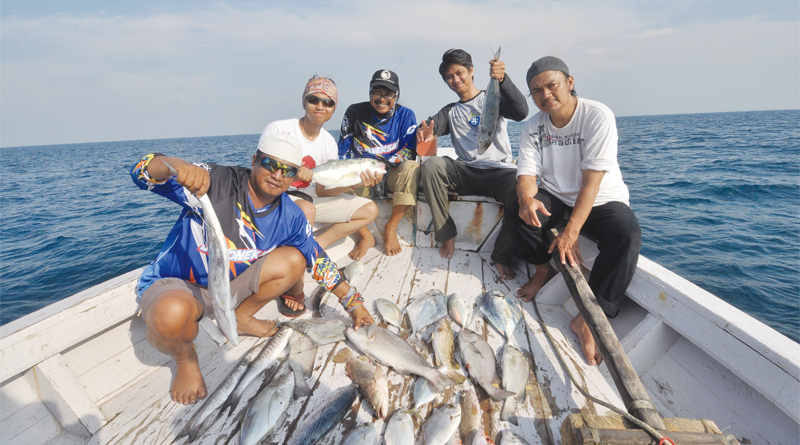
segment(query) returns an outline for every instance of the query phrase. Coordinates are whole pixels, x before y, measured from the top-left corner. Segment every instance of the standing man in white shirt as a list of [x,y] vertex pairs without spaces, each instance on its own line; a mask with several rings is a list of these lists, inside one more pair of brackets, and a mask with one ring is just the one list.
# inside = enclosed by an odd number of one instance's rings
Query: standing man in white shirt
[[[634,275],[641,245],[641,228],[629,205],[629,195],[617,162],[617,129],[614,115],[608,107],[598,102],[578,97],[574,88],[575,82],[564,62],[556,57],[547,56],[533,62],[527,73],[526,80],[534,102],[540,110],[523,127],[520,142],[517,191],[520,217],[523,222],[515,232],[516,246],[536,246],[530,249],[518,249],[518,255],[535,266],[536,274],[518,293],[518,297],[527,302],[557,273],[549,263],[551,251],[558,247],[562,263],[575,267],[583,261],[579,250],[578,235],[584,233],[597,239],[600,252],[594,263],[589,284],[604,312],[610,317],[615,317],[624,294]],[[579,336],[584,354],[590,365],[599,364],[602,359],[586,322],[580,314],[570,322],[571,329]],[[554,240],[549,240],[547,232],[566,220],[566,225]]]

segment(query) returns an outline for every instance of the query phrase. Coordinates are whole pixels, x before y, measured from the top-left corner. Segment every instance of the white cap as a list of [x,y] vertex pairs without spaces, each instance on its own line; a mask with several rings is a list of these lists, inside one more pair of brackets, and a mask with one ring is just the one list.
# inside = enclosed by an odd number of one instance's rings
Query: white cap
[[277,133],[268,135],[260,139],[257,149],[259,153],[293,164],[299,167],[302,165],[302,148],[298,140],[290,135],[282,133]]

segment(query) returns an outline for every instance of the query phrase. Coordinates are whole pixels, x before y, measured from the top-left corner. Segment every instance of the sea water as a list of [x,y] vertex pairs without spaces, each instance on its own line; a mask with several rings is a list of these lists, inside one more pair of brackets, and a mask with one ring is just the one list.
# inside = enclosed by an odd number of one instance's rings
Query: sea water
[[[800,110],[632,117],[618,117],[619,163],[630,192],[632,207],[643,228],[642,254],[771,326],[796,341],[800,340]],[[140,268],[153,259],[181,210],[176,204],[135,187],[128,172],[145,153],[159,152],[189,160],[248,166],[260,135],[230,136],[3,148],[0,169],[0,324],[6,323],[128,271]],[[508,123],[512,147],[517,147],[522,123]]]

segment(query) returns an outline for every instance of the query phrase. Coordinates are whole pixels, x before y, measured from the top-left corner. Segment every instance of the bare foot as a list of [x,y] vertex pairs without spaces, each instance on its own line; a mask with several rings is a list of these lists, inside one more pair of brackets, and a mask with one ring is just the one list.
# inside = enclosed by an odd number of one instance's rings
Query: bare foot
[[396,232],[397,226],[391,226],[390,228],[390,223],[387,223],[384,228],[384,242],[385,254],[388,256],[393,256],[398,254],[403,250],[399,242]]
[[530,281],[521,287],[517,293],[517,297],[524,302],[530,302],[544,285],[548,283],[557,273],[555,269],[548,263],[541,265],[535,265],[536,271]]
[[452,258],[455,249],[454,244],[454,239],[452,238],[442,243],[439,252],[441,257],[449,259]]
[[499,263],[495,263],[500,278],[505,279],[512,279],[516,277],[516,272],[512,267],[504,265]]
[[198,399],[204,399],[207,395],[207,389],[199,366],[198,357],[193,345],[190,344],[191,350],[188,359],[179,361],[176,360],[177,368],[176,374],[171,389],[171,397],[173,401],[186,405],[196,403]]
[[[271,320],[261,320],[251,316],[249,320],[239,320],[237,317],[237,323],[238,333],[241,335],[247,335],[257,337],[269,337],[273,335],[277,332],[277,324]],[[293,309],[291,302],[301,306],[303,305],[292,300],[286,300],[287,306]]]
[[364,257],[368,250],[375,245],[375,238],[370,233],[369,237],[362,237],[362,238],[351,251],[349,254],[349,257],[354,260],[359,260]]
[[583,317],[579,313],[570,323],[571,329],[578,335],[586,360],[589,365],[599,365],[602,361],[602,357],[598,350],[597,346],[589,328]]

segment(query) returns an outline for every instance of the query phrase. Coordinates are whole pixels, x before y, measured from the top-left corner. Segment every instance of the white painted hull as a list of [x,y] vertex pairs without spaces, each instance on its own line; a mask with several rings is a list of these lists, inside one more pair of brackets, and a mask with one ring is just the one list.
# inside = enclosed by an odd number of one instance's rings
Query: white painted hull
[[[186,443],[185,437],[174,441],[199,405],[186,407],[170,401],[168,390],[175,368],[167,356],[154,350],[145,337],[143,321],[137,316],[133,287],[140,271],[134,271],[57,303],[0,328],[0,444],[115,444]],[[725,434],[732,434],[744,444],[797,444],[800,437],[800,346],[760,322],[642,256],[622,311],[612,322],[632,362],[662,416],[712,419]],[[462,296],[469,309],[482,291],[515,289],[528,280],[520,270],[516,280],[503,281],[497,278],[485,247],[479,252],[458,251],[450,261],[439,257],[437,248],[405,248],[399,256],[386,257],[373,248],[365,259],[365,272],[353,283],[361,290],[372,312],[372,301],[387,297],[402,307],[408,298],[433,288]],[[533,364],[528,397],[518,408],[519,427],[499,420],[500,405],[487,400],[481,389],[478,393],[492,437],[507,428],[534,444],[559,444],[561,424],[569,414],[581,411],[607,414],[607,410],[588,403],[569,383],[541,329],[531,303],[524,304],[525,323],[514,332],[518,343],[531,355]],[[561,278],[551,281],[540,293],[539,302],[543,317],[588,392],[621,407],[621,402],[605,366],[588,367],[567,324],[577,311]],[[344,344],[319,347],[311,381],[312,397],[291,404],[288,418],[268,443],[284,443],[285,438],[337,389],[350,383],[343,366],[330,360]],[[210,392],[215,388],[256,340],[244,337],[238,347],[219,346],[209,334],[217,334],[213,325],[199,334],[195,343]],[[240,411],[230,418],[218,420],[195,444],[238,443]],[[413,379],[390,371],[390,411],[412,407]],[[372,420],[368,409],[359,407],[356,415],[349,414],[323,443],[337,444],[352,425]],[[503,343],[502,337],[477,316],[470,328],[484,334],[496,352]],[[420,411],[426,417],[436,405],[451,400],[460,389],[454,386]],[[260,317],[280,319],[273,303],[261,310]],[[586,242],[580,248],[591,267],[594,247]],[[331,250],[334,258],[346,258],[347,244]],[[410,222],[401,233],[404,239],[414,239]],[[242,399],[254,397],[258,385],[251,386]],[[317,285],[307,278],[306,295]],[[375,420],[376,428],[383,429],[383,421]]]

